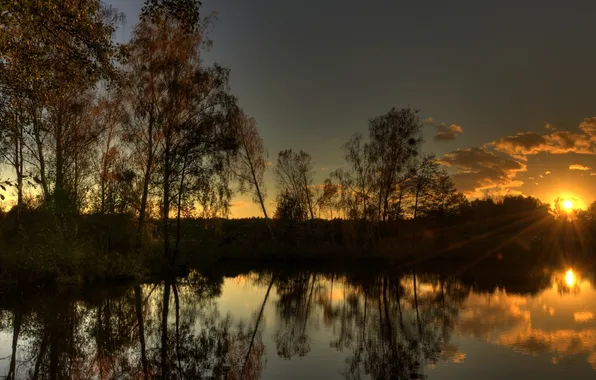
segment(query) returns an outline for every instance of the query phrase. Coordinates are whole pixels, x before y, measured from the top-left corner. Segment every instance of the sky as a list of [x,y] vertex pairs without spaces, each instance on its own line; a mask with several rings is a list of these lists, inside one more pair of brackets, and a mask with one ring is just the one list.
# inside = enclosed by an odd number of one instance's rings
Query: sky
[[[487,193],[532,195],[551,203],[555,197],[574,198],[578,206],[584,207],[596,199],[596,50],[594,46],[596,1],[508,1],[490,2],[468,1],[401,1],[305,0],[298,2],[271,0],[203,0],[204,16],[215,11],[218,16],[210,34],[214,44],[206,59],[207,63],[217,62],[231,69],[231,88],[247,114],[255,118],[272,162],[281,149],[305,150],[311,154],[316,165],[315,183],[320,183],[334,170],[345,165],[341,146],[355,132],[367,133],[368,119],[384,114],[393,107],[419,109],[424,125],[424,151],[436,153],[453,175],[457,188],[473,199]],[[143,0],[106,0],[126,15],[127,21],[114,33],[117,42],[126,42],[137,19]],[[231,217],[259,216],[259,208],[247,197],[235,197]],[[269,191],[269,207],[272,213],[275,188],[271,169],[266,177]]]

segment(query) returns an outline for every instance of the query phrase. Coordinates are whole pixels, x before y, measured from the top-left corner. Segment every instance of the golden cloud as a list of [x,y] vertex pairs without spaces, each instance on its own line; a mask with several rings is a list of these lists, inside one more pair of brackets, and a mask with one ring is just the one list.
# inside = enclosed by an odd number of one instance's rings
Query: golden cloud
[[[458,334],[478,338],[497,345],[508,347],[520,353],[531,355],[553,355],[552,360],[554,364],[559,363],[574,356],[584,356],[592,367],[596,370],[596,329],[592,328],[578,329],[572,325],[566,328],[561,328],[550,330],[534,327],[537,323],[532,319],[537,316],[539,306],[536,301],[542,299],[549,299],[560,300],[554,287],[543,292],[540,298],[512,295],[502,291],[496,291],[492,294],[482,294],[472,293],[467,299],[456,326]],[[580,311],[572,314],[576,323],[587,323],[592,321],[594,316],[592,312],[586,311]],[[541,309],[552,318],[555,314],[554,308],[543,303]]]
[[534,155],[539,153],[562,154],[570,153],[583,154],[596,154],[596,148],[593,143],[596,143],[596,117],[586,118],[579,125],[580,133],[568,131],[557,130],[554,126],[547,124],[545,127],[553,132],[545,134],[533,132],[523,132],[494,141],[486,145],[493,147],[496,150],[506,153],[516,158],[525,160],[527,155]]
[[448,125],[444,124],[436,125],[436,132],[433,138],[436,141],[450,141],[456,139],[457,135],[463,133],[463,129],[458,125],[454,124]]
[[496,150],[507,154],[518,159],[527,160],[527,156],[541,153],[560,154],[572,153],[581,154],[594,154],[594,150],[589,135],[567,131],[556,131],[545,135],[534,132],[522,132],[515,135],[506,137],[487,144],[487,146],[493,147]]
[[586,171],[591,170],[591,168],[580,164],[573,164],[569,166],[569,170],[575,170]]
[[444,344],[441,346],[440,359],[443,361],[450,361],[454,363],[463,363],[466,357],[466,354],[459,351],[459,346],[452,344]]
[[501,157],[483,147],[474,147],[476,148],[458,149],[446,154],[439,160],[443,165],[453,167],[459,170],[453,176],[456,187],[470,197],[483,190],[495,190],[509,192],[508,189],[522,186],[524,182],[517,180],[513,180],[517,173],[526,170],[526,165],[509,157]]
[[579,124],[579,127],[583,132],[589,136],[592,141],[596,141],[596,117],[593,117],[589,118],[585,118],[584,121]]
[[593,319],[594,316],[592,312],[585,311],[582,311],[578,312],[574,312],[574,321],[578,322],[579,323],[584,323]]
[[423,122],[423,124],[432,126],[437,130],[432,138],[436,141],[448,141],[455,140],[459,134],[463,133],[463,129],[460,125],[454,124],[448,125],[445,123],[438,123],[434,121],[432,117],[427,117]]

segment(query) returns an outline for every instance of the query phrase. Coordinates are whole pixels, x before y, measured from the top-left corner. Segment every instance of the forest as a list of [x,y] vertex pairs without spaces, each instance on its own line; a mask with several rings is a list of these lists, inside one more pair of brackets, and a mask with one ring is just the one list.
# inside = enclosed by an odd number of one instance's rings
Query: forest
[[[492,247],[486,255],[496,255],[507,245],[525,251],[562,245],[582,249],[592,244],[586,231],[596,229],[596,206],[570,215],[556,202],[552,207],[534,198],[521,196],[489,197],[471,201],[458,191],[440,158],[423,151],[422,124],[417,109],[395,107],[378,116],[370,115],[367,134],[356,134],[340,147],[345,155],[345,167],[332,172],[322,184],[315,183],[313,157],[303,150],[282,149],[271,163],[256,121],[245,112],[230,86],[230,70],[216,63],[209,65],[204,61],[213,43],[208,35],[214,18],[204,15],[197,0],[146,0],[129,42],[117,45],[112,36],[124,15],[98,1],[8,0],[0,10],[0,160],[2,165],[0,229],[0,282],[47,281],[81,282],[108,279],[142,278],[168,271],[175,272],[224,259],[363,258],[427,259],[463,251],[465,256],[480,246]],[[237,194],[251,195],[263,213],[260,218],[228,220],[231,198]],[[267,210],[267,190],[263,175],[270,169],[275,177],[275,210]]]

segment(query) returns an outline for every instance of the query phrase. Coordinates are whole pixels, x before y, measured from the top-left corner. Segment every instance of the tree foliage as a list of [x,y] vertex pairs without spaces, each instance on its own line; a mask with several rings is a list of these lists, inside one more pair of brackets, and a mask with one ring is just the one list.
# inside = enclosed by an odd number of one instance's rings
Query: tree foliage
[[275,176],[277,183],[279,193],[283,195],[283,198],[289,199],[293,202],[297,203],[296,210],[303,211],[307,213],[303,218],[307,218],[314,219],[314,207],[312,186],[314,177],[314,168],[310,154],[303,151],[295,152],[290,149],[284,150],[279,153],[275,170]]

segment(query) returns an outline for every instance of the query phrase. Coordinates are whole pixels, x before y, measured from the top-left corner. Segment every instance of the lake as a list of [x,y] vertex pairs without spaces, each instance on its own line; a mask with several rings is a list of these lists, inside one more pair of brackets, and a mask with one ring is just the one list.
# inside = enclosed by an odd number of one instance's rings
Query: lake
[[120,379],[165,378],[268,379],[504,379],[587,379],[596,377],[596,292],[591,271],[565,267],[542,272],[530,280],[482,281],[430,273],[371,273],[294,270],[243,271],[232,275],[190,273],[187,277],[165,282],[80,289],[29,289],[0,294],[0,375],[18,379]]

